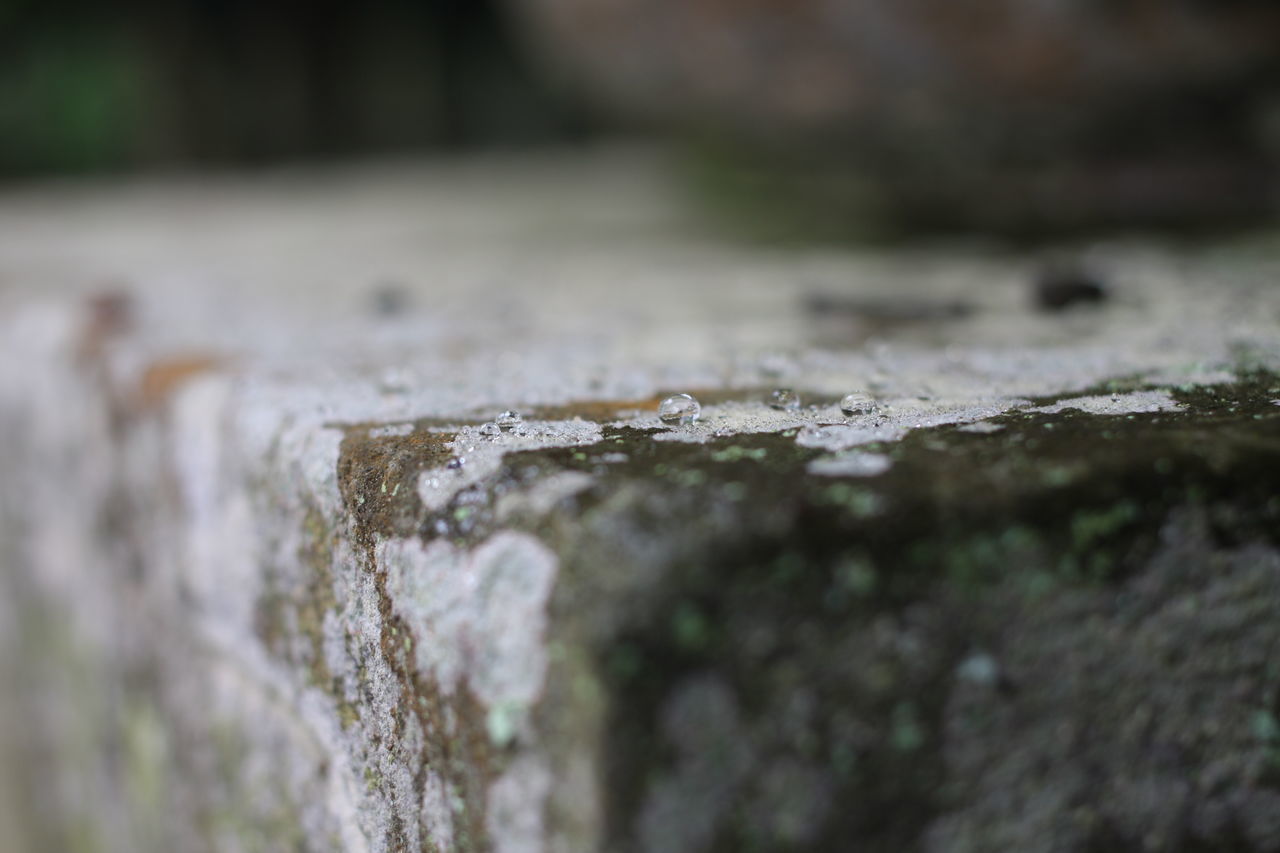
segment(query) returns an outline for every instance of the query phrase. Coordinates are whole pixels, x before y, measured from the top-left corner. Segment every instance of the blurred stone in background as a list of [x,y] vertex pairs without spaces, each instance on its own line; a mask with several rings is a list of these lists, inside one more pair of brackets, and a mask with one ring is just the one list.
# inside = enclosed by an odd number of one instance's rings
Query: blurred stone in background
[[577,119],[530,73],[492,2],[455,0],[374,0],[366,3],[224,0],[126,0],[108,7],[79,0],[13,0],[0,5],[0,176],[215,164],[242,164],[564,140],[577,134]]
[[715,140],[700,161],[704,177],[739,206],[754,200],[812,211],[799,230],[842,234],[862,221],[862,231],[964,227],[1028,234],[1102,226],[1217,224],[1256,217],[1274,210],[1276,154],[1280,146],[1280,7],[1268,2],[1063,2],[912,0],[887,4],[870,0],[610,0],[510,0],[540,40],[546,60],[601,105]]

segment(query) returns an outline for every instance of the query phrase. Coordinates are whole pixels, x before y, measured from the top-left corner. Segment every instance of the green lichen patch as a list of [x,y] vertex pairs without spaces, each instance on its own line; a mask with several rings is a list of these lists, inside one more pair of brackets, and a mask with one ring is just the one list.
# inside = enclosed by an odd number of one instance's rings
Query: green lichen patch
[[[413,787],[420,797],[426,792],[430,774],[453,796],[448,806],[453,834],[453,851],[472,853],[488,849],[486,822],[488,789],[503,767],[501,749],[490,736],[490,711],[464,683],[457,686],[451,695],[444,694],[436,684],[417,669],[412,652],[413,634],[402,618],[395,614],[382,572],[374,575],[379,597],[379,607],[384,628],[379,639],[379,653],[393,673],[400,696],[393,715],[394,739],[387,747],[394,754],[403,753],[408,724],[414,723],[422,734],[419,754],[412,756],[404,754],[398,759],[418,768]],[[393,826],[389,840],[391,850],[407,851],[408,836],[403,826]],[[379,779],[373,786],[381,789],[383,780]]]
[[[336,474],[350,526],[335,525],[311,510],[303,518],[298,558],[302,573],[270,572],[255,616],[259,635],[270,650],[309,673],[311,682],[333,696],[342,729],[349,735],[366,800],[385,810],[384,849],[404,852],[429,835],[426,820],[444,821],[451,830],[453,851],[480,851],[488,848],[486,821],[488,789],[504,765],[501,745],[494,745],[486,721],[490,712],[463,683],[448,693],[417,669],[413,649],[420,640],[396,612],[386,588],[386,576],[374,557],[378,542],[391,537],[413,537],[425,514],[415,482],[420,471],[442,466],[452,457],[453,433],[432,431],[434,423],[426,419],[407,425],[358,424],[344,427]],[[351,624],[361,602],[335,600],[334,571],[355,571],[346,584],[371,583],[375,592],[380,630],[373,639],[349,631],[343,641],[345,660],[339,671],[332,671],[324,653],[326,616],[333,613],[341,624]],[[413,768],[412,786],[419,800],[431,789],[446,798],[444,815],[406,808],[396,769]],[[335,547],[339,536],[347,536],[356,547],[355,559],[344,568],[335,565]],[[391,675],[385,682],[374,680],[377,672]]]
[[334,674],[329,669],[323,650],[323,624],[326,614],[337,611],[338,605],[334,591],[333,554],[340,531],[333,528],[319,511],[312,507],[305,512],[296,557],[296,564],[302,567],[302,572],[283,571],[280,567],[270,566],[263,576],[263,591],[256,602],[254,620],[255,631],[266,648],[276,657],[287,662],[298,671],[307,673],[310,683],[323,689],[341,700],[341,692]]
[[[357,673],[354,686],[361,699],[345,713],[352,718],[377,705],[364,669],[376,658],[390,669],[398,696],[390,713],[394,736],[388,742],[375,737],[374,750],[382,760],[418,768],[413,783],[420,798],[432,784],[447,792],[447,816],[433,815],[431,819],[446,820],[452,831],[452,849],[464,853],[488,849],[486,821],[488,789],[503,767],[502,744],[495,744],[490,731],[491,711],[463,683],[446,695],[435,682],[417,669],[413,646],[422,641],[396,612],[389,594],[385,572],[378,568],[374,555],[378,538],[414,536],[427,515],[417,491],[417,476],[422,471],[443,466],[453,455],[450,445],[455,433],[429,431],[430,421],[416,421],[410,429],[389,431],[377,424],[347,427],[339,452],[338,483],[352,521],[354,542],[359,546],[358,566],[373,580],[382,629],[375,648],[347,642]],[[389,850],[408,850],[412,835],[397,812],[385,838]],[[366,765],[366,786],[378,796],[391,800],[396,792],[374,765]],[[455,524],[465,524],[470,508],[454,505],[448,511]],[[426,816],[414,815],[419,837],[427,837]],[[418,742],[418,752],[409,754],[407,743]],[[421,734],[420,739],[409,735],[411,725]]]

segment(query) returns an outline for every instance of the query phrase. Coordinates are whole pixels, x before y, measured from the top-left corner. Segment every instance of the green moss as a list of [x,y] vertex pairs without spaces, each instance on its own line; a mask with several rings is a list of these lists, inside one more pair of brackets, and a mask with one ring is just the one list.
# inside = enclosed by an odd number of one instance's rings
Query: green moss
[[882,497],[872,488],[848,482],[837,482],[825,487],[822,497],[828,503],[843,506],[856,518],[863,519],[873,516],[880,512],[884,502]]
[[109,848],[107,842],[102,836],[99,826],[93,818],[87,817],[71,817],[66,820],[60,839],[66,844],[69,853],[98,853]]
[[918,717],[918,713],[913,702],[903,701],[895,705],[892,713],[890,737],[893,749],[899,752],[914,752],[920,749],[925,743],[925,734]]
[[525,709],[520,705],[498,704],[489,708],[486,716],[485,725],[490,742],[498,749],[504,749],[514,741],[517,734],[516,722]]
[[169,799],[167,780],[169,769],[169,734],[164,721],[153,704],[144,700],[136,700],[127,705],[123,725],[123,737],[125,768],[125,782],[127,786],[132,817],[140,831],[153,840],[162,839],[168,811],[173,806]]
[[[914,431],[895,446],[894,468],[870,480],[808,476],[804,464],[819,455],[780,435],[741,435],[700,445],[657,443],[641,431],[620,430],[606,439],[630,458],[584,496],[570,526],[543,525],[567,535],[566,587],[586,598],[604,570],[594,558],[576,565],[574,554],[654,554],[648,566],[664,566],[660,579],[616,618],[616,641],[601,648],[601,671],[611,685],[606,695],[625,697],[609,723],[610,760],[630,779],[611,786],[610,821],[622,828],[642,805],[646,784],[671,758],[654,734],[670,691],[684,677],[715,671],[732,684],[761,720],[777,720],[778,703],[800,685],[817,692],[819,732],[843,801],[863,804],[847,824],[836,819],[825,838],[876,838],[879,849],[902,849],[932,809],[942,761],[931,747],[951,676],[944,662],[925,680],[889,655],[859,660],[856,679],[833,681],[848,637],[877,616],[891,616],[919,601],[963,593],[955,630],[998,630],[983,621],[989,591],[1000,587],[1028,606],[1071,590],[1118,582],[1145,563],[1171,510],[1190,505],[1233,508],[1218,517],[1225,541],[1273,540],[1280,525],[1273,485],[1280,479],[1280,408],[1262,408],[1248,382],[1209,395],[1185,391],[1187,410],[1111,417],[1066,410],[1051,416],[1017,413],[996,420],[1004,429],[987,435],[943,427]],[[834,720],[852,713],[859,728],[884,731],[883,747],[853,749]],[[572,459],[552,451],[518,455],[510,469],[533,464],[540,473],[574,465]],[[701,472],[688,489],[673,494],[668,484],[689,469]],[[728,828],[721,850],[740,849],[745,839]],[[644,547],[628,545],[631,530],[645,531]],[[555,621],[574,624],[574,610],[564,610]],[[965,649],[941,645],[943,661]],[[875,833],[859,822],[878,812]],[[739,498],[723,513],[729,487]],[[656,626],[651,614],[667,614]]]
[[307,838],[300,808],[283,778],[250,786],[245,784],[244,767],[250,748],[245,732],[237,725],[217,723],[209,734],[215,748],[219,789],[224,795],[205,804],[207,810],[200,813],[201,829],[205,842],[213,848],[225,845],[228,838],[235,838],[240,848],[250,851],[261,851],[282,849],[299,850],[304,848]]
[[1271,711],[1263,709],[1255,712],[1251,719],[1251,730],[1254,737],[1261,742],[1268,745],[1280,744],[1280,722]]
[[689,601],[682,601],[677,606],[672,616],[672,630],[675,642],[678,647],[687,651],[699,651],[707,648],[711,635],[711,628],[707,619],[697,605]]
[[[340,532],[316,509],[308,508],[302,522],[302,539],[296,554],[303,573],[300,580],[284,577],[279,571],[269,571],[264,578],[265,589],[255,606],[255,631],[267,649],[307,674],[309,683],[339,696],[324,655],[324,621],[326,614],[336,611],[337,603],[333,588],[333,550]],[[295,635],[306,641],[302,647],[291,641]],[[308,649],[304,654],[299,648]]]
[[1138,506],[1131,501],[1124,500],[1107,509],[1099,511],[1085,511],[1074,514],[1071,520],[1071,534],[1076,550],[1085,550],[1114,535],[1137,520],[1140,514]]
[[1046,470],[1044,476],[1044,481],[1047,486],[1052,487],[1056,487],[1068,485],[1074,478],[1074,473],[1071,468],[1063,466],[1064,467],[1053,467]]
[[433,423],[428,420],[416,421],[411,432],[405,435],[384,435],[375,433],[380,424],[335,425],[344,430],[344,437],[340,447],[337,473],[339,486],[347,510],[353,517],[366,539],[373,534],[406,536],[414,533],[423,508],[416,487],[418,474],[425,469],[444,465],[453,454],[447,447],[454,437],[453,433],[432,431]]
[[747,459],[759,461],[767,455],[767,449],[762,447],[752,448],[736,445],[732,445],[711,453],[710,458],[712,462],[735,462]]

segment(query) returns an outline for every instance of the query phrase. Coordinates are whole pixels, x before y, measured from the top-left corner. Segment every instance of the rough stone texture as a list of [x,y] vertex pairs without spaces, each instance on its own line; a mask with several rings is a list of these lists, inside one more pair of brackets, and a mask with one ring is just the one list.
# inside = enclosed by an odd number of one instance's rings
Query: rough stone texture
[[[1280,251],[1265,239],[1186,251],[1140,243],[1094,247],[1093,261],[1110,275],[1112,299],[1071,312],[1038,313],[1029,295],[1033,259],[979,248],[789,254],[722,245],[696,228],[646,156],[618,151],[567,161],[493,161],[182,183],[14,192],[0,202],[0,421],[1,666],[4,674],[0,846],[15,850],[366,850],[547,851],[1280,849],[1280,553],[1280,335]],[[674,390],[694,393],[704,406],[698,423],[669,429],[656,419],[657,400]],[[875,394],[878,410],[845,418],[836,405],[852,389]],[[525,413],[522,428],[490,437],[481,425],[509,407]],[[772,387],[796,388],[806,405],[786,412],[765,405]]]

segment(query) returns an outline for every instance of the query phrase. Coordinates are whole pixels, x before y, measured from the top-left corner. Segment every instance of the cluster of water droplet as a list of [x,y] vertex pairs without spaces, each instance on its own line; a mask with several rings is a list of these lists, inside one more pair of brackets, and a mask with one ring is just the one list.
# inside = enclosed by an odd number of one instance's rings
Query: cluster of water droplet
[[517,435],[524,435],[526,430],[522,416],[519,412],[512,410],[507,410],[502,412],[492,421],[482,424],[478,429],[480,435],[491,439],[500,437],[503,433],[509,433]]
[[699,418],[701,411],[700,403],[692,396],[686,393],[679,393],[666,398],[660,404],[658,410],[658,417],[663,423],[671,425],[689,425],[693,423]]

